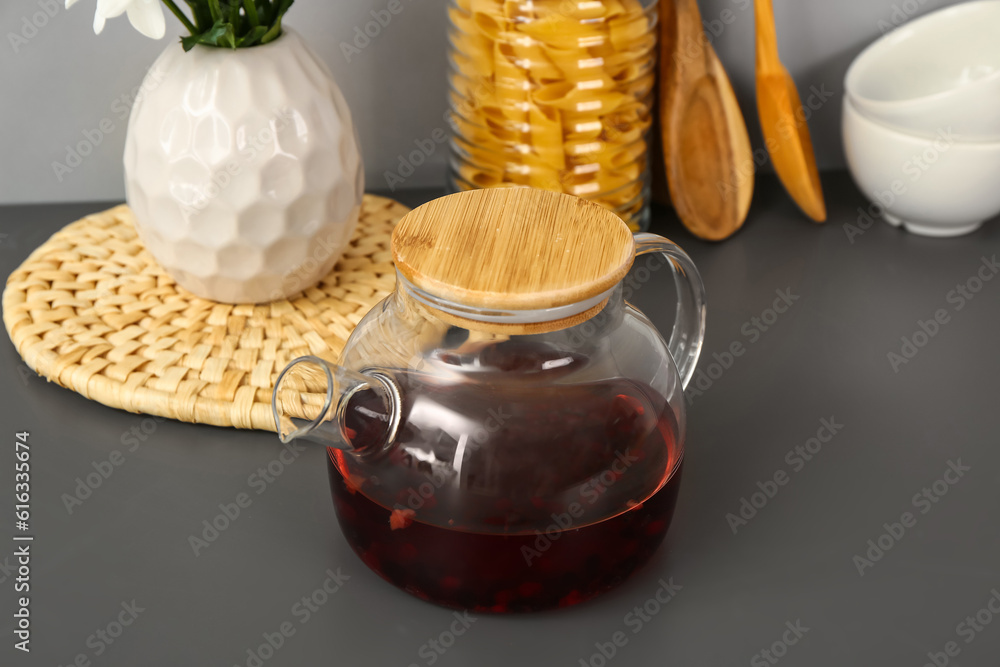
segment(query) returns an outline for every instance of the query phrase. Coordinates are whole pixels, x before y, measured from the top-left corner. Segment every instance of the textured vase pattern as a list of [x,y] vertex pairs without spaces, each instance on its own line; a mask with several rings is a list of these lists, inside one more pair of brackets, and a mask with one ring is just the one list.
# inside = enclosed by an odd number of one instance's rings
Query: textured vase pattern
[[201,297],[232,303],[259,303],[287,297],[313,285],[331,270],[351,238],[358,219],[364,188],[364,176],[356,135],[347,104],[327,69],[295,32],[286,30],[282,37],[268,45],[236,50],[199,46],[186,54],[178,43],[168,47],[150,69],[130,118],[125,154],[126,193],[141,239],[156,259],[183,287]]

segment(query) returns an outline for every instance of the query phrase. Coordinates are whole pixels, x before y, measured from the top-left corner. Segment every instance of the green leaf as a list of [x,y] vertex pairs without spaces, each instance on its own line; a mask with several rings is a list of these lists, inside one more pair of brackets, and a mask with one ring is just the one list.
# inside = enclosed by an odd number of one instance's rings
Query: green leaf
[[218,21],[210,29],[199,34],[182,38],[181,42],[185,51],[190,51],[194,46],[199,44],[209,46],[222,47],[234,49],[237,47],[233,28],[232,24]]
[[194,15],[196,26],[199,31],[206,31],[213,22],[208,6],[204,0],[185,0],[186,4],[191,8]]
[[294,0],[282,0],[276,14],[276,20],[280,21],[283,16],[290,8],[294,2]]
[[266,33],[268,29],[264,26],[257,26],[237,41],[237,47],[240,48],[255,46]]
[[[196,45],[214,46],[224,48],[246,48],[269,43],[282,36],[282,23],[283,17],[295,0],[184,0],[191,10],[194,20],[194,26],[182,20],[192,35],[180,39],[186,52]],[[180,19],[183,14],[176,7],[173,0],[163,0]]]
[[282,0],[276,10],[274,20],[271,27],[264,36],[260,40],[260,44],[266,44],[278,38],[282,32],[282,20],[283,16],[293,4],[294,0]]

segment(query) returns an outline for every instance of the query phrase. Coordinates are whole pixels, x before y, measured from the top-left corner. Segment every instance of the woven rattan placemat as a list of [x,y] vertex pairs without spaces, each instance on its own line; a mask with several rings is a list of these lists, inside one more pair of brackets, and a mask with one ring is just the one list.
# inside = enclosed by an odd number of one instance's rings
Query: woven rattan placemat
[[4,325],[21,356],[39,375],[110,407],[186,421],[248,429],[275,430],[269,401],[276,376],[290,360],[309,353],[335,361],[351,331],[369,309],[394,289],[395,275],[389,247],[392,227],[409,209],[389,199],[366,195],[358,228],[342,259],[320,284],[286,300],[260,305],[229,305],[203,300],[178,287],[141,244],[134,228],[132,213],[125,205],[92,215],[63,228],[35,251],[9,278],[2,299]]

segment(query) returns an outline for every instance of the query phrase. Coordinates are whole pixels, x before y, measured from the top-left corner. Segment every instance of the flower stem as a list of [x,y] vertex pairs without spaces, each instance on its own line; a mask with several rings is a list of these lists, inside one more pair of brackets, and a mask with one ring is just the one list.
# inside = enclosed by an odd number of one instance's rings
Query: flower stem
[[233,26],[234,34],[238,35],[240,32],[240,4],[239,0],[231,0],[229,22]]
[[205,32],[211,23],[211,17],[207,12],[207,8],[201,0],[185,0],[193,15],[194,22],[198,33]]
[[256,28],[259,24],[259,20],[255,3],[255,0],[243,0],[246,14],[252,28]]
[[273,22],[272,26],[264,36],[260,40],[260,44],[266,44],[278,38],[282,33],[282,18],[284,14],[289,8],[293,4],[294,0],[280,0],[280,4],[272,8],[274,12]]
[[164,3],[168,8],[181,22],[191,35],[199,33],[196,27],[172,0],[163,0]]
[[217,22],[223,19],[222,14],[220,6],[218,0],[208,0],[208,4],[213,20]]

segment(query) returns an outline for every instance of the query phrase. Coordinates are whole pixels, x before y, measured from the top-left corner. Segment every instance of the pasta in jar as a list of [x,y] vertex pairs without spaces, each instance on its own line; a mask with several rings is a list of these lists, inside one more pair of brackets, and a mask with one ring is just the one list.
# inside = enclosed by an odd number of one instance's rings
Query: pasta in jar
[[454,133],[449,168],[453,189],[528,186],[560,191],[594,200],[617,212],[635,231],[647,227],[649,214],[648,135],[653,113],[657,17],[655,0],[449,0],[450,100]]

